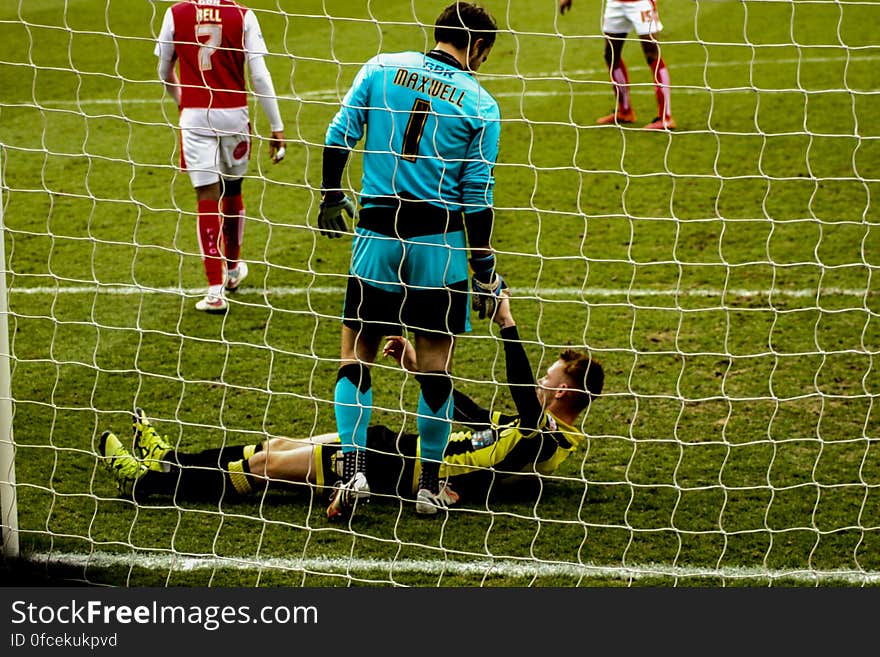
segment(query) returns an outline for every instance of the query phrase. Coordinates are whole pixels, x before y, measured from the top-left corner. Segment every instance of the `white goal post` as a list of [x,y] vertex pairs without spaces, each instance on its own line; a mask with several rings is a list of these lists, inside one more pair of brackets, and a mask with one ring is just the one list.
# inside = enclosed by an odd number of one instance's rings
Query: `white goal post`
[[[19,553],[18,520],[15,469],[15,452],[12,415],[12,397],[10,377],[9,315],[7,292],[6,269],[4,265],[0,270],[0,531],[3,558],[18,559]],[[0,159],[0,235],[4,235],[3,207],[3,163]],[[6,263],[5,240],[0,240],[0,263]]]

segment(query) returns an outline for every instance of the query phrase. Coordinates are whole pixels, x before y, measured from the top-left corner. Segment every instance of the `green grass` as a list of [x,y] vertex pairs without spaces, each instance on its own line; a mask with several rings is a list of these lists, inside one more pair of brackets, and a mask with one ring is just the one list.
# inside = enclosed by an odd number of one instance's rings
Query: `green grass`
[[[222,506],[169,499],[140,507],[120,498],[92,452],[103,429],[126,433],[132,407],[143,405],[170,439],[185,449],[333,431],[332,401],[348,240],[326,241],[315,228],[324,129],[360,63],[379,51],[431,47],[430,24],[444,2],[254,2],[273,56],[269,59],[290,141],[283,165],[270,165],[265,142],[258,144],[244,191],[248,218],[244,253],[252,275],[225,318],[205,316],[192,308],[204,280],[196,240],[193,191],[176,167],[175,111],[156,79],[153,40],[165,4],[81,0],[8,3],[0,12],[0,129],[20,545],[35,577],[130,586],[635,586],[875,585],[880,573],[880,390],[877,269],[880,264],[880,152],[875,33],[880,4],[682,1],[663,5],[663,53],[672,75],[675,134],[594,126],[613,101],[602,57],[599,3],[582,3],[562,17],[553,2],[503,0],[487,3],[504,30],[479,76],[500,101],[504,121],[496,190],[499,267],[513,286],[514,309],[537,372],[549,366],[564,345],[587,347],[606,364],[606,393],[582,421],[590,442],[556,474],[507,498],[468,501],[445,521],[427,522],[398,500],[375,503],[350,526],[327,523],[322,499],[306,488]],[[477,321],[455,352],[457,385],[477,398],[509,410],[500,345],[487,323]],[[374,376],[375,419],[397,427],[414,407],[415,384],[386,363]],[[653,89],[637,42],[624,46],[640,123],[655,114]],[[351,189],[358,189],[359,159],[354,157],[347,175]],[[268,136],[264,115],[253,107],[255,130]],[[202,568],[183,567],[185,557],[201,557]]]

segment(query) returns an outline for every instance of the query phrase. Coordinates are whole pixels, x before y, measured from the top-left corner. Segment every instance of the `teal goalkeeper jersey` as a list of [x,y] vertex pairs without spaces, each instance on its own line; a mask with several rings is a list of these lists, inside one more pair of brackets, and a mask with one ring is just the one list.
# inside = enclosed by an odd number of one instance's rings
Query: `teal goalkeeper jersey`
[[392,197],[423,200],[452,212],[473,212],[493,206],[494,170],[498,154],[501,122],[498,103],[474,78],[445,53],[433,51],[429,53],[405,52],[376,55],[362,67],[326,132],[325,144],[352,149],[367,133],[364,147],[361,204],[365,206],[389,205]]

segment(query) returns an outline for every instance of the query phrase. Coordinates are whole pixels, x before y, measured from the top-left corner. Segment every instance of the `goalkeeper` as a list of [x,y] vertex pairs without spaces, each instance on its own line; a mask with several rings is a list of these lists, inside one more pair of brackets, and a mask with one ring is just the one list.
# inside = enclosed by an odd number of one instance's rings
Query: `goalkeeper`
[[[352,255],[344,304],[340,362],[334,394],[336,421],[343,452],[343,478],[327,509],[328,518],[347,516],[356,500],[366,500],[371,492],[365,454],[372,404],[371,369],[385,336],[400,334],[404,326],[413,332],[418,364],[416,378],[420,386],[417,426],[421,441],[421,463],[416,512],[432,514],[443,505],[438,472],[450,430],[453,400],[451,373],[455,336],[470,330],[468,302],[481,318],[491,316],[504,281],[495,271],[495,257],[489,244],[494,220],[493,204],[494,170],[499,147],[500,113],[497,102],[473,77],[493,48],[498,26],[485,9],[468,2],[455,2],[442,11],[434,26],[435,47],[427,53],[414,51],[378,54],[362,66],[326,131],[322,168],[322,197],[317,222],[322,234],[333,239],[349,233],[345,215],[353,219],[356,204],[343,192],[342,178],[351,150],[364,138],[360,209],[352,243]],[[469,263],[474,287],[469,295]]]
[[[468,428],[451,433],[439,471],[440,482],[438,493],[444,508],[458,502],[461,494],[484,497],[498,484],[536,474],[551,475],[568,456],[587,439],[575,425],[580,415],[603,390],[604,374],[600,363],[581,350],[565,349],[537,382],[520,339],[505,291],[494,317],[504,343],[508,386],[516,408],[515,415],[488,411],[459,391],[455,391],[455,421]],[[113,433],[104,431],[98,452],[115,477],[121,493],[142,500],[154,494],[200,499],[236,498],[263,492],[267,486],[313,485],[328,491],[342,479],[342,447],[338,434],[325,434],[302,440],[280,437],[255,445],[235,446],[190,453],[173,449],[138,408],[134,424],[134,457]],[[415,434],[400,433],[376,424],[367,431],[367,452],[373,493],[411,499],[416,492],[421,467],[419,441]],[[417,367],[413,346],[401,336],[389,338],[382,353],[398,360],[407,370]]]

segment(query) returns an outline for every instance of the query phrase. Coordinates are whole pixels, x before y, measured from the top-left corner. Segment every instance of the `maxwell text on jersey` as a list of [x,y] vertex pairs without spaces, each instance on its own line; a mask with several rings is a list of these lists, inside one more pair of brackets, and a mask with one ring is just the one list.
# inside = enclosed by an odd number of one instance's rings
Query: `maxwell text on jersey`
[[407,70],[399,67],[392,82],[397,85],[409,88],[417,92],[426,94],[456,105],[462,108],[465,91],[457,87],[420,73]]

